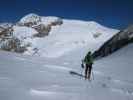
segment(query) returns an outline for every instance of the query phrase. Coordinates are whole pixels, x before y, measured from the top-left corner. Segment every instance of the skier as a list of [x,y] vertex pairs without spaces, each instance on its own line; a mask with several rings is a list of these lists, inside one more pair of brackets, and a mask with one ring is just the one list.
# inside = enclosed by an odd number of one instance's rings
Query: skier
[[83,63],[85,63],[85,79],[89,79],[90,81],[91,73],[92,69],[93,59],[91,52],[89,51],[82,62],[82,66],[83,68]]

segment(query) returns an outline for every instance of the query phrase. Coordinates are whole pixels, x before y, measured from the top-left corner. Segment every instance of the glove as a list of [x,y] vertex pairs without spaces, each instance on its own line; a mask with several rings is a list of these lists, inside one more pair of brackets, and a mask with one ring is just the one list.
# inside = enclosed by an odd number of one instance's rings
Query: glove
[[82,62],[81,67],[82,68],[84,68],[84,64]]

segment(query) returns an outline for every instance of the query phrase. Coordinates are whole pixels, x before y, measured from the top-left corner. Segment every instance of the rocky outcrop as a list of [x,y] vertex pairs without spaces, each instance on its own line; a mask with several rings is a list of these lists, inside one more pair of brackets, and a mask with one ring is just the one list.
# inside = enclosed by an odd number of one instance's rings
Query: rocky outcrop
[[95,58],[102,57],[106,56],[112,53],[126,45],[132,42],[133,42],[133,25],[130,26],[126,29],[122,31],[119,32],[106,42],[96,51],[93,53],[93,57]]
[[5,38],[0,40],[1,44],[0,45],[0,49],[7,51],[17,52],[20,53],[24,53],[22,52],[26,51],[26,46],[22,46],[21,43],[21,42],[18,38],[10,36],[10,37],[7,38],[6,36]]
[[0,25],[0,38],[4,37],[5,36],[10,36],[11,35],[13,30],[12,31],[13,24],[9,23],[3,23],[1,24]]
[[0,24],[0,49],[7,51],[19,52],[20,53],[24,52],[26,50],[26,46],[24,46],[21,44],[21,40],[15,36],[14,36],[13,32],[14,32],[13,24],[7,23],[4,23]]
[[36,37],[43,37],[48,35],[51,29],[51,26],[49,25],[45,26],[44,24],[40,24],[40,25],[33,26],[32,29],[33,27],[36,31],[37,29],[38,34],[34,35]]

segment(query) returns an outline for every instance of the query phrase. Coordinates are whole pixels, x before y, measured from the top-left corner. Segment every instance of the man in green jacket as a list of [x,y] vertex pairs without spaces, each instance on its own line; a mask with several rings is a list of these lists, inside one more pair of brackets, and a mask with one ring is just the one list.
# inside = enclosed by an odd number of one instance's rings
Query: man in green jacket
[[92,67],[93,62],[93,58],[91,52],[89,51],[85,57],[83,61],[84,61],[85,65],[85,79],[89,79],[90,81]]

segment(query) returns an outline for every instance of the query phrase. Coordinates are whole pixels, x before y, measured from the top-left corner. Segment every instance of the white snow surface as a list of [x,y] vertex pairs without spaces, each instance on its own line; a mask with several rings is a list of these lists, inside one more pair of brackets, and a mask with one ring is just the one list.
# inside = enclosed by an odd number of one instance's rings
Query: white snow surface
[[70,75],[69,71],[73,71],[84,74],[83,70],[80,65],[81,63],[81,59],[83,58],[83,54],[88,50],[88,47],[79,48],[60,57],[56,58],[52,58],[33,56],[35,57],[20,55],[2,51],[0,51],[0,99],[3,100],[133,100],[133,72],[132,74],[133,69],[132,64],[133,66],[132,58],[133,60],[133,44],[131,44],[107,57],[101,59],[94,62],[93,69],[93,74],[92,81],[89,81],[82,78],[82,77]]
[[46,25],[46,26],[51,24],[52,23],[60,21],[60,18],[59,17],[49,16],[46,17],[42,16],[41,18],[41,22],[39,23]]

